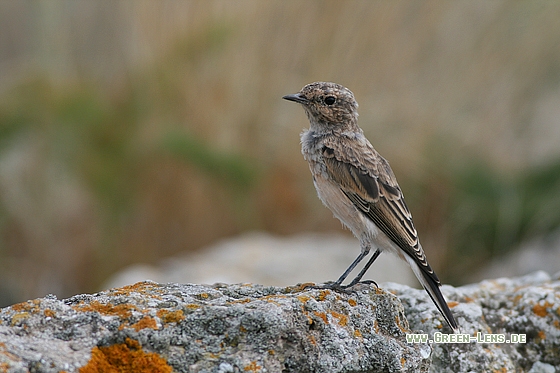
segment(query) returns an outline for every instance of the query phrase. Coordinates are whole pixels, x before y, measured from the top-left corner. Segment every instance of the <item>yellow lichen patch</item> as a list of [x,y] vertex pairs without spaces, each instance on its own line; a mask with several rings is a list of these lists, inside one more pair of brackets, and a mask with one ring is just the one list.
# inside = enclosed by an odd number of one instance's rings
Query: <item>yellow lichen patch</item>
[[507,373],[507,369],[504,367],[501,368],[497,370],[493,370],[493,373]]
[[177,323],[181,321],[185,318],[184,314],[182,310],[170,311],[163,309],[162,309],[157,312],[157,316],[165,323]]
[[552,306],[552,304],[547,301],[545,301],[543,305],[538,304],[538,303],[533,306],[533,311],[537,316],[544,317],[547,315],[547,308]]
[[546,339],[546,333],[542,330],[540,330],[537,335],[537,341],[538,339],[537,343],[539,343],[541,341]]
[[521,300],[523,296],[522,294],[520,294],[516,295],[513,299],[513,302],[516,306],[519,302],[519,300]]
[[232,301],[228,301],[227,304],[241,304],[248,303],[252,300],[249,298],[243,298],[245,299],[241,299]]
[[321,290],[319,295],[318,298],[319,301],[324,301],[329,294],[331,294],[331,291],[327,290]]
[[137,322],[131,325],[131,327],[138,331],[142,329],[149,328],[154,329],[158,329],[156,321],[153,317],[145,316]]
[[459,302],[453,301],[449,302],[447,302],[449,308],[453,308],[457,306],[458,304],[459,306]]
[[324,313],[319,312],[315,311],[314,312],[315,316],[316,316],[322,319],[324,322],[328,324],[328,319],[326,314]]
[[129,295],[132,293],[140,293],[144,295],[148,295],[152,298],[160,299],[161,297],[152,293],[155,291],[161,291],[158,285],[154,283],[146,281],[142,281],[144,282],[140,282],[130,285],[124,286],[120,288],[111,289],[111,295],[117,296],[124,295]]
[[310,297],[306,295],[301,295],[297,296],[297,298],[300,302],[305,303],[310,299]]
[[353,307],[357,305],[357,301],[353,299],[349,299],[348,302],[350,305],[351,306]]
[[408,330],[401,325],[401,321],[399,316],[397,316],[399,315],[395,316],[395,320],[396,324],[402,332],[408,332]]
[[275,355],[275,351],[270,349],[270,350],[267,351],[269,355]]
[[340,326],[346,326],[348,322],[348,316],[334,311],[329,311],[329,312],[332,316],[338,320],[339,321],[337,321]]
[[196,304],[188,304],[187,303],[186,308],[191,309],[197,309],[201,307],[200,305]]
[[172,369],[162,357],[155,353],[147,353],[143,351],[139,343],[133,339],[127,338],[124,343],[103,347],[94,347],[91,353],[91,357],[87,365],[79,369],[79,373],[146,373],[150,372],[159,373],[171,373]]
[[[10,360],[15,361],[21,361],[21,357],[17,356],[14,354],[8,351],[7,350],[5,343],[0,342],[0,354],[1,354]],[[0,372],[6,372],[8,371],[7,367],[6,369],[0,369]],[[2,366],[0,363],[0,368],[2,368]]]
[[317,343],[315,337],[312,335],[308,335],[308,337],[310,341],[311,344],[315,346]]
[[27,319],[30,315],[28,312],[23,312],[13,315],[11,321],[11,325],[14,326],[18,324],[23,320]]
[[556,320],[555,319],[553,323],[554,327],[557,327],[555,328],[560,329],[560,321]]
[[244,371],[253,372],[257,372],[261,370],[263,368],[257,364],[256,361],[252,361],[250,364],[244,367]]
[[207,299],[211,296],[207,293],[201,293],[197,295],[199,296],[198,297],[202,299]]
[[137,310],[136,306],[129,304],[124,304],[114,305],[110,303],[104,304],[97,301],[93,301],[89,304],[81,304],[73,307],[74,310],[84,312],[96,312],[107,315],[113,315],[118,316],[122,318],[129,318],[132,314],[132,310]]
[[400,362],[401,362],[401,366],[404,367],[406,363],[406,359],[403,357],[401,357]]
[[290,286],[285,288],[286,292],[293,293],[301,292],[302,291],[306,290],[306,288],[315,286],[315,283],[310,282],[306,282],[306,283],[299,284],[295,286]]
[[353,334],[355,335],[353,336],[360,339],[364,338],[363,337],[362,333],[358,330],[356,329]]
[[465,296],[464,300],[466,303],[470,303],[474,301],[474,299],[468,296]]
[[55,316],[55,312],[53,310],[49,309],[45,309],[43,312],[46,317],[53,317]]

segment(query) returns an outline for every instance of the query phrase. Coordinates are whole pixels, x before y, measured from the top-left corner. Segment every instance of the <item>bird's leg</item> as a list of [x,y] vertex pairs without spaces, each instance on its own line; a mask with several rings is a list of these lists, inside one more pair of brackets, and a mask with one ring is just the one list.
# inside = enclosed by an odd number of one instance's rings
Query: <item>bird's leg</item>
[[369,252],[369,247],[366,247],[350,265],[345,271],[339,278],[339,279],[329,285],[329,287],[333,288],[334,289],[339,288],[343,288],[341,285],[342,283],[352,271],[363,259]]
[[[362,278],[370,267],[381,253],[381,252],[378,248],[373,254],[366,264],[354,279],[347,285],[342,287],[345,288],[343,289],[349,288],[355,285],[360,282]],[[367,283],[373,283],[377,288],[377,284],[373,281],[369,281],[368,279]]]

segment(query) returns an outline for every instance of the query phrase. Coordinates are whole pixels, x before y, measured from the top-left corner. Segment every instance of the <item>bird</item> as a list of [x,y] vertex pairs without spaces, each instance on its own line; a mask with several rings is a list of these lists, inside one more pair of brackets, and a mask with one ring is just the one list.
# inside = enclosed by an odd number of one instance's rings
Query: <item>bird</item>
[[[321,200],[345,226],[349,228],[360,243],[360,253],[357,257],[337,280],[330,283],[329,287],[336,290],[349,289],[359,283],[369,268],[381,253],[385,251],[395,254],[409,264],[414,273],[451,329],[457,334],[458,325],[440,290],[441,282],[428,262],[412,220],[412,215],[404,199],[403,193],[387,160],[377,152],[358,125],[358,104],[352,92],[344,86],[330,82],[316,82],[305,85],[298,93],[285,95],[283,99],[300,104],[304,109],[311,126],[301,134],[302,153],[309,166],[318,196]],[[370,252],[374,247],[375,250],[360,272],[348,285],[342,285],[346,278]],[[362,281],[370,284],[374,281]]]

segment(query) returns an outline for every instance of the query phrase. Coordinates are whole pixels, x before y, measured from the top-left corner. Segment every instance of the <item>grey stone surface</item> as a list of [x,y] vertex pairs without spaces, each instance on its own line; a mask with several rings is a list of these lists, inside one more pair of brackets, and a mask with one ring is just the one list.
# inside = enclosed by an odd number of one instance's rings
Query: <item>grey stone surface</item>
[[[460,287],[443,286],[443,292],[451,306],[459,324],[461,332],[474,336],[479,332],[486,336],[503,333],[507,339],[513,334],[526,334],[526,343],[479,343],[457,344],[431,344],[433,349],[430,372],[519,372],[542,371],[544,363],[560,372],[560,281],[553,279],[543,271],[512,279],[504,278],[483,281],[479,283]],[[442,321],[425,292],[396,284],[383,284],[383,289],[395,293],[402,303],[411,329],[417,333],[421,331],[431,336],[437,331],[441,331]]]
[[[211,286],[170,284],[166,285],[144,282],[127,287],[115,289],[92,295],[79,295],[63,301],[49,297],[15,305],[0,310],[0,367],[9,372],[22,372],[32,369],[37,372],[78,371],[81,366],[86,372],[106,370],[107,364],[125,364],[133,356],[143,361],[159,361],[157,368],[163,371],[170,366],[177,372],[420,372],[428,369],[429,348],[426,344],[412,345],[405,342],[405,333],[408,329],[402,306],[393,294],[365,285],[350,294],[317,289],[267,287],[255,285],[217,285]],[[153,367],[137,366],[133,371],[158,371]]]
[[542,271],[521,278],[492,280],[457,288],[444,286],[443,290],[458,321],[462,332],[469,335],[503,333],[509,338],[512,333],[526,335],[526,343],[406,343],[406,332],[425,333],[433,340],[436,332],[450,332],[424,291],[392,283],[381,284],[381,290],[361,283],[349,294],[299,286],[281,288],[247,284],[185,285],[143,282],[90,295],[79,295],[62,301],[50,296],[14,305],[0,310],[0,372],[106,372],[116,367],[123,372],[437,372],[552,372],[560,370],[560,283]]

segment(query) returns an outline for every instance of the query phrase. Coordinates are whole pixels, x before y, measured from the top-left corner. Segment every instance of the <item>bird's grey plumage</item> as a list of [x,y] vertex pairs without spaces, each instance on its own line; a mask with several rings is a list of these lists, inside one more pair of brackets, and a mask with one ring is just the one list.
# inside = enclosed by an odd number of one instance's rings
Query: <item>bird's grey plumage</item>
[[[358,126],[358,105],[351,91],[338,84],[326,82],[317,82],[306,85],[298,94],[284,96],[285,99],[299,103],[303,106],[310,122],[310,128],[301,135],[303,157],[308,161],[318,195],[322,201],[354,234],[360,241],[362,252],[356,260],[336,283],[339,286],[351,270],[375,246],[378,251],[389,250],[409,263],[414,272],[452,329],[457,330],[457,325],[440,290],[441,283],[427,261],[412,220],[412,216],[407,206],[395,176],[387,161],[376,151]],[[366,270],[379,253],[377,251],[365,268]],[[352,284],[361,279],[362,271]]]

